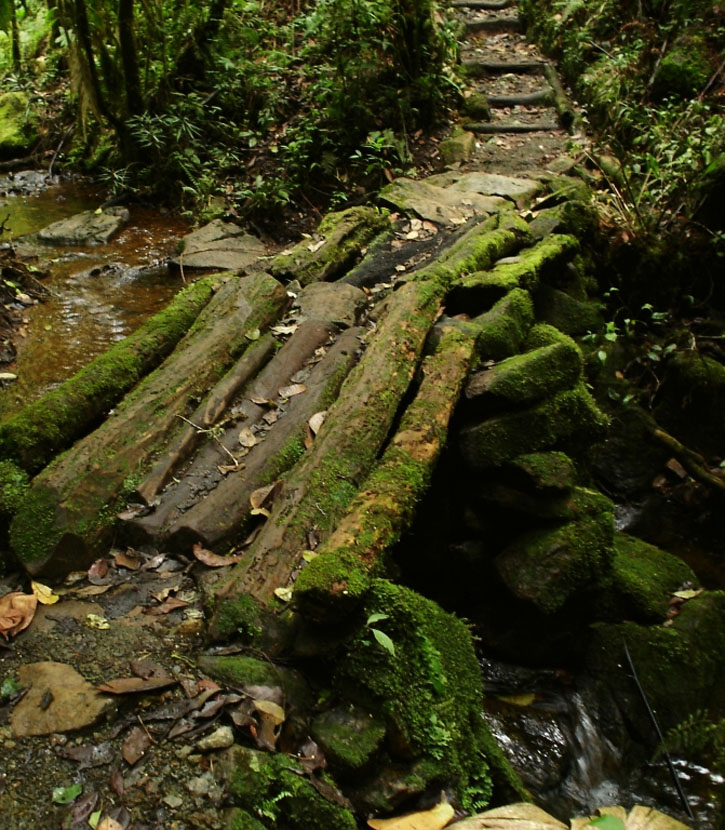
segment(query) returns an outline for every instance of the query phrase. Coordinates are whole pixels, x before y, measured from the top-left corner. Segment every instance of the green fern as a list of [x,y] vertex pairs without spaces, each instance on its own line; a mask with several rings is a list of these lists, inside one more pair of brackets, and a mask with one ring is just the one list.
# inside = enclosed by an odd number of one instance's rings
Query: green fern
[[690,756],[705,754],[712,756],[712,767],[719,773],[725,773],[725,717],[718,720],[711,720],[708,710],[697,710],[683,721],[668,731],[663,741],[657,749],[654,756],[654,760],[661,758],[666,751],[678,751]]

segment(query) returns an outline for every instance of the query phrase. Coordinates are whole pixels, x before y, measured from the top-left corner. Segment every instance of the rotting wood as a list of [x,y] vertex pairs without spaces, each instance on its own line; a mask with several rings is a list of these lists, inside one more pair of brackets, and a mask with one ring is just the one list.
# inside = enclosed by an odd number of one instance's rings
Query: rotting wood
[[414,399],[405,411],[394,437],[334,531],[317,552],[318,556],[302,571],[295,584],[295,600],[302,614],[316,621],[329,622],[348,612],[350,605],[358,601],[370,578],[387,571],[387,553],[412,523],[418,503],[428,487],[435,466],[445,443],[453,410],[461,394],[475,357],[475,332],[446,326],[441,336],[435,353],[423,362],[423,381]]
[[289,302],[285,288],[267,274],[259,273],[245,278],[229,277],[201,314],[190,331],[164,363],[150,375],[125,398],[110,418],[36,477],[11,526],[11,546],[20,560],[31,573],[60,573],[86,566],[112,537],[112,520],[120,499],[135,486],[137,477],[145,474],[154,452],[178,429],[178,415],[190,414],[200,390],[208,388],[244,351],[260,330],[276,320]]
[[710,471],[704,458],[694,451],[684,445],[673,436],[655,425],[651,430],[652,437],[669,449],[693,479],[697,480],[721,494],[725,493],[725,478]]
[[557,72],[552,65],[546,64],[544,68],[544,73],[548,81],[553,93],[553,103],[558,113],[560,124],[571,133],[583,128],[580,116],[572,105],[564,89]]
[[217,596],[220,601],[233,599],[242,594],[249,594],[260,602],[270,601],[276,588],[288,585],[305,549],[309,547],[308,534],[313,533],[322,538],[335,527],[375,462],[414,374],[427,334],[440,311],[445,289],[437,280],[408,282],[392,295],[387,313],[358,365],[351,372],[311,448],[292,470],[266,524],[244,558],[234,569]]
[[[216,444],[209,442],[202,446],[194,460],[174,484],[162,496],[160,504],[152,514],[123,522],[122,537],[130,544],[167,543],[175,549],[190,550],[192,544],[200,540],[207,548],[216,545],[222,536],[229,538],[239,532],[238,526],[249,510],[249,493],[266,482],[261,480],[266,468],[272,473],[272,456],[281,450],[285,440],[278,437],[284,434],[290,439],[297,429],[304,435],[304,420],[298,424],[293,414],[299,407],[300,398],[316,406],[321,397],[312,378],[305,381],[306,392],[290,399],[285,415],[271,426],[268,435],[241,458],[239,438],[240,430],[258,425],[271,410],[260,401],[276,402],[280,388],[290,384],[292,376],[314,357],[315,351],[329,341],[336,328],[329,322],[311,321],[300,325],[295,333],[258,376],[243,389],[243,401],[236,405],[230,419],[232,423],[218,438]],[[230,465],[229,454],[239,457],[240,469],[230,471],[226,475],[218,469],[218,465]],[[205,494],[203,499],[198,499],[200,487]],[[289,430],[289,422],[294,422],[296,430]],[[282,467],[273,476],[285,471]]]
[[13,459],[29,472],[35,473],[48,463],[54,455],[88,432],[121,397],[165,358],[190,328],[204,307],[209,303],[221,278],[214,275],[181,290],[166,308],[152,317],[133,334],[116,344],[75,375],[0,425],[0,456]]

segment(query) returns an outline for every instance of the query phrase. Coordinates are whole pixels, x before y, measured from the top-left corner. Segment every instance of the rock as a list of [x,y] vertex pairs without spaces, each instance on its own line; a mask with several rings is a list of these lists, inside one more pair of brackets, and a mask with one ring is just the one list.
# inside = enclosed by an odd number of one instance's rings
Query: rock
[[218,728],[208,735],[199,740],[196,746],[201,752],[206,752],[218,749],[224,749],[234,745],[234,733],[230,726],[225,725]]
[[331,764],[353,771],[358,770],[366,766],[380,745],[385,735],[385,725],[383,721],[375,718],[371,713],[357,706],[351,705],[330,710],[319,715],[314,719],[310,727],[312,736],[322,749],[326,757]]
[[419,217],[447,227],[454,227],[462,224],[474,215],[487,215],[498,211],[507,205],[506,200],[496,196],[487,196],[474,192],[431,184],[432,177],[424,181],[416,181],[400,177],[382,190],[380,196],[381,200],[390,204],[402,211],[415,213]]
[[470,95],[464,98],[462,109],[463,113],[471,119],[475,121],[491,121],[491,107],[485,94],[474,90]]
[[37,139],[37,131],[36,120],[30,109],[30,103],[27,95],[22,92],[8,92],[0,95],[0,159],[7,159],[19,157],[28,152]]
[[516,202],[528,202],[542,190],[542,184],[535,180],[481,172],[470,172],[461,175],[453,172],[447,172],[429,177],[426,181],[435,186],[455,191],[473,192],[481,195],[505,197]]
[[517,288],[512,290],[496,303],[491,309],[475,318],[472,322],[479,330],[476,347],[478,354],[482,360],[501,360],[517,353],[534,321],[533,304],[529,293],[523,289]]
[[572,460],[562,452],[554,451],[546,453],[534,453],[520,456],[507,463],[501,471],[501,477],[512,485],[532,494],[546,497],[567,494],[571,491],[576,481],[576,469]]
[[476,139],[474,133],[465,131],[461,131],[440,142],[439,149],[443,163],[449,165],[467,161],[472,157],[475,150]]
[[550,323],[564,333],[572,336],[585,334],[590,331],[597,331],[601,329],[604,322],[601,314],[595,303],[579,300],[565,292],[547,285],[541,285],[535,294],[535,302],[538,321]]
[[349,284],[320,282],[322,283],[312,283],[305,287],[295,300],[294,306],[299,309],[297,316],[299,322],[306,320],[315,320],[332,321],[344,327],[351,327],[355,325],[359,314],[367,304],[368,298],[364,291]]
[[94,211],[87,211],[56,222],[39,231],[37,235],[38,240],[44,244],[58,246],[84,246],[105,244],[129,221],[130,215],[128,209],[121,207],[112,207],[98,213]]
[[240,226],[220,219],[216,219],[182,238],[180,254],[171,261],[174,265],[185,268],[208,269],[218,271],[233,270],[238,271],[246,269],[260,257],[267,253],[265,246],[258,238],[246,233]]
[[102,716],[115,707],[115,703],[102,695],[72,667],[66,664],[50,661],[21,665],[18,674],[21,685],[30,687],[28,692],[16,705],[11,716],[11,727],[15,736],[35,736],[81,729],[97,722]]

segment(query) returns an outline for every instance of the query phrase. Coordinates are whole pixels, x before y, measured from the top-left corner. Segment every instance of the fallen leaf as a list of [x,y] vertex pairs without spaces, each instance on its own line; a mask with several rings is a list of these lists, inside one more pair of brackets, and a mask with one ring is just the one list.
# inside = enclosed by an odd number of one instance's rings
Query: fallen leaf
[[162,666],[147,659],[140,659],[129,662],[131,670],[135,676],[145,679],[161,676],[167,676],[167,672]]
[[326,240],[324,238],[309,244],[307,247],[310,252],[315,253],[324,245]]
[[283,480],[277,480],[271,484],[254,490],[250,495],[250,505],[253,510],[270,509],[283,487]]
[[249,427],[245,427],[240,430],[238,439],[241,446],[247,448],[252,448],[259,442],[256,436]]
[[301,394],[305,392],[307,388],[304,384],[291,384],[291,385],[283,387],[279,389],[279,394],[281,397],[288,398]]
[[320,554],[313,551],[304,551],[302,554],[302,558],[305,562],[310,563],[314,559]]
[[284,602],[290,602],[292,598],[293,589],[288,587],[287,588],[279,587],[274,590],[274,595],[279,599]]
[[258,327],[245,333],[245,337],[250,341],[255,341],[260,339],[261,333]]
[[256,405],[263,406],[267,406],[273,408],[277,406],[276,402],[266,398],[260,397],[251,397],[249,400]]
[[33,593],[37,598],[38,602],[45,605],[51,605],[56,603],[60,598],[50,587],[38,582],[31,580],[31,588]]
[[122,773],[118,768],[114,768],[109,779],[109,787],[119,798],[123,798],[125,787]]
[[129,548],[126,552],[119,552],[115,554],[114,559],[116,565],[132,570],[136,570],[141,566],[142,562],[141,557],[136,552]]
[[245,468],[245,464],[240,462],[235,462],[237,463],[226,465],[217,465],[217,468],[220,474],[225,475],[231,472],[236,472]]
[[167,614],[176,609],[189,606],[189,603],[178,598],[174,597],[168,597],[161,605],[150,608],[146,610],[146,613],[152,615],[162,615]]
[[274,335],[279,336],[290,335],[294,334],[298,327],[298,324],[286,325],[280,325],[273,326],[270,330]]
[[100,630],[106,630],[110,629],[110,622],[104,617],[91,613],[86,616],[85,624],[88,628]]
[[525,693],[517,695],[498,696],[497,699],[510,704],[525,707],[530,706],[536,699],[535,693]]
[[694,590],[694,589],[687,590],[677,591],[673,593],[673,596],[681,599],[686,600],[691,599],[703,593],[703,589]]
[[83,789],[82,784],[76,784],[66,787],[57,787],[52,790],[52,801],[57,804],[69,804],[75,800],[81,793]]
[[327,415],[327,411],[321,411],[312,415],[308,421],[308,425],[313,434],[316,435],[324,422]]
[[88,822],[95,809],[99,799],[99,792],[91,792],[75,802],[71,811],[72,818],[74,824],[83,824]]
[[107,693],[119,695],[134,693],[140,693],[153,691],[175,685],[178,681],[177,679],[169,676],[160,676],[147,678],[135,677],[119,678],[97,685],[98,690]]
[[140,727],[134,727],[122,744],[122,754],[125,761],[132,766],[145,755],[151,744],[151,740],[146,730]]
[[107,560],[103,558],[99,558],[92,564],[88,570],[88,579],[93,584],[101,584],[100,580],[103,580],[107,576],[109,568],[109,564]]
[[368,819],[368,825],[376,830],[440,830],[451,820],[455,812],[452,806],[444,800],[432,809],[413,813],[398,817],[386,819]]
[[0,599],[0,632],[6,639],[17,634],[29,626],[34,616],[37,606],[37,597],[33,594],[28,595],[21,592],[11,592]]
[[100,595],[108,591],[112,587],[111,583],[106,585],[89,585],[81,588],[73,589],[70,593],[83,596],[95,596]]
[[237,563],[243,558],[241,554],[233,556],[222,556],[214,553],[204,548],[200,541],[193,545],[192,551],[195,558],[209,567],[221,567]]
[[256,740],[259,746],[270,751],[275,751],[281,727],[285,720],[286,716],[283,708],[273,701],[267,700],[254,700],[253,704],[260,721],[260,728],[257,734]]
[[108,816],[106,816],[101,820],[97,826],[96,830],[123,830],[123,826],[118,822]]

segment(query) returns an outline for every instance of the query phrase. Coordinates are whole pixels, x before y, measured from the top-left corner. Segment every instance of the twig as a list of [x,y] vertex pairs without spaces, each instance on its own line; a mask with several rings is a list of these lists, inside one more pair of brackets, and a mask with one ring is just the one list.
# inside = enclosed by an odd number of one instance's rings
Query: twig
[[705,460],[695,452],[684,445],[671,435],[660,428],[655,428],[652,433],[653,437],[666,446],[677,458],[691,476],[721,493],[725,492],[725,479],[712,473],[707,469]]
[[692,822],[698,823],[693,813],[688,800],[683,790],[679,776],[675,768],[670,755],[667,749],[664,745],[664,737],[658,722],[643,688],[640,681],[625,639],[622,640],[625,654],[633,679],[653,725],[661,746],[663,747],[663,753],[674,782],[678,795],[688,817]]
[[73,129],[75,125],[71,124],[65,132],[56,148],[48,168],[48,177],[52,179],[52,173],[53,167],[58,155],[61,150],[63,145]]
[[231,452],[220,440],[214,433],[214,427],[204,428],[194,423],[185,417],[179,414],[175,415],[194,428],[200,434],[206,434],[213,438],[222,450],[227,454],[234,464],[238,466],[239,461]]

